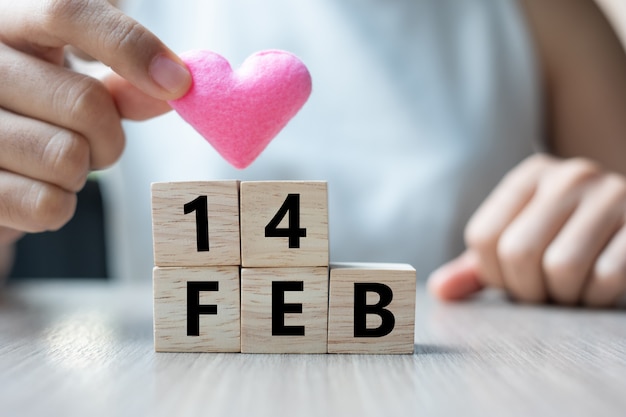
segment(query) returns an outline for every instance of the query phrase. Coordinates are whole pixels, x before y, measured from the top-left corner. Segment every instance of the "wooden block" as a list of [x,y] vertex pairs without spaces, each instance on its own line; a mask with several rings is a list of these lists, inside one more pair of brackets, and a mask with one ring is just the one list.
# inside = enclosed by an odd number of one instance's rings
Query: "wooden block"
[[188,182],[156,183],[152,184],[152,208],[154,257],[156,266],[195,266],[240,265],[239,216],[239,181],[208,181],[206,182]]
[[327,182],[280,181],[276,182],[264,181],[266,182],[241,182],[241,227],[242,267],[328,266],[329,251],[328,226]]
[[414,329],[416,286],[416,270],[409,265],[400,264],[351,263],[332,263],[330,268],[329,324],[328,341],[328,353],[408,354],[414,351]]
[[242,268],[241,273],[241,304],[241,342],[242,353],[326,353],[327,345],[328,283],[328,267],[292,267],[290,268]]
[[155,350],[159,352],[240,352],[240,279],[238,266],[215,266],[213,267],[182,267],[154,268],[153,275],[154,303],[154,328]]

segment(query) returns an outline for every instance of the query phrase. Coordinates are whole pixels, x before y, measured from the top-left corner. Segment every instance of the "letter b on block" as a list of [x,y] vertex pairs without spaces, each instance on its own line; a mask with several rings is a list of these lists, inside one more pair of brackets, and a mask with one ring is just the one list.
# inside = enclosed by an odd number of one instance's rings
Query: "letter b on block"
[[[354,282],[354,337],[382,337],[391,333],[395,326],[395,316],[391,311],[385,308],[393,301],[393,292],[389,286],[379,283],[372,283]],[[367,322],[367,318],[368,314],[376,315],[381,318],[381,323],[376,327],[368,327]],[[376,304],[368,304],[367,299],[368,293],[376,293],[380,298]]]
[[416,272],[410,265],[399,264],[351,263],[331,263],[330,272],[328,340],[328,353],[356,353],[379,354],[391,353],[398,354],[412,353],[414,349],[414,335]]

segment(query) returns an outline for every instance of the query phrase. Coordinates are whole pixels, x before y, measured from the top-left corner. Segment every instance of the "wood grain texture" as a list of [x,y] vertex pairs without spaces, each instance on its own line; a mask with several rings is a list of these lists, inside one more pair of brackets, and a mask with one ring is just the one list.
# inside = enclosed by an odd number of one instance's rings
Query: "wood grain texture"
[[[331,263],[330,268],[328,348],[329,353],[405,354],[413,352],[415,304],[416,271],[412,266],[404,264],[352,263]],[[371,284],[383,284],[393,292],[390,302],[379,307],[391,313],[394,322],[392,331],[384,336],[368,337],[355,337],[355,284]],[[366,329],[375,329],[382,325],[383,320],[381,314],[366,314]],[[371,290],[366,295],[367,306],[373,306],[381,301],[381,295]]]
[[[327,266],[329,261],[327,182],[281,181],[261,181],[259,182],[241,182],[241,231],[242,267],[252,267]],[[279,211],[289,194],[299,195],[299,227],[306,230],[306,237],[299,238],[299,248],[290,248],[288,237],[265,237],[265,228]],[[289,224],[289,215],[285,215],[280,224],[279,228],[287,228]]]
[[508,302],[499,292],[489,292],[466,303],[441,304],[428,297],[422,284],[417,289],[415,351],[413,355],[276,355],[155,353],[153,347],[151,286],[127,286],[97,282],[43,280],[16,285],[0,291],[0,414],[4,416],[121,417],[151,416],[156,417],[233,416],[279,417],[306,416],[377,417],[413,416],[490,417],[514,416],[622,417],[626,408],[626,322],[625,310],[586,310],[548,306],[520,306]]
[[[240,265],[239,216],[239,181],[206,181],[204,182],[177,182],[152,184],[152,209],[154,258],[156,266],[195,266]],[[191,202],[200,196],[207,196],[209,247],[209,251],[199,251],[197,241],[196,212],[184,213],[184,205]]]
[[[161,352],[240,352],[240,279],[238,266],[216,266],[214,267],[182,267],[154,268],[153,275],[154,307],[154,342],[155,350]],[[188,286],[190,282],[215,282],[217,291],[197,291],[198,298],[195,298],[199,305],[216,305],[216,314],[199,314],[198,335],[189,336],[187,331],[188,317]]]
[[[328,267],[293,267],[291,268],[241,268],[241,352],[246,353],[327,353],[328,286]],[[281,300],[286,304],[302,304],[301,313],[285,312],[283,324],[287,327],[303,326],[304,335],[273,335],[272,313],[273,293],[273,282],[302,282],[302,291],[284,291]]]

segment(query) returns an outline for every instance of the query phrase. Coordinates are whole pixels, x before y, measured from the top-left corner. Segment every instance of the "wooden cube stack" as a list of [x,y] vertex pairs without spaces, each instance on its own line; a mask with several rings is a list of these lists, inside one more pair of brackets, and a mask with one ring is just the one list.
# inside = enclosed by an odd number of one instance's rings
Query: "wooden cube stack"
[[415,299],[415,269],[408,265],[356,263],[329,264],[327,183],[311,181],[208,181],[201,182],[155,183],[152,187],[154,258],[154,326],[156,351],[185,352],[303,353],[413,353]]
[[152,185],[152,209],[154,254],[155,266],[153,273],[155,350],[160,351],[189,352],[240,352],[240,274],[239,181],[208,182],[156,183]]

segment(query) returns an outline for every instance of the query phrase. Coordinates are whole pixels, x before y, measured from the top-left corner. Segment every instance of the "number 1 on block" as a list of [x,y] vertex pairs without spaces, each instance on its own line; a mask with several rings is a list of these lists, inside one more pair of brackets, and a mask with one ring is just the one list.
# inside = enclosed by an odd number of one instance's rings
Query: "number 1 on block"
[[204,182],[188,182],[156,183],[152,185],[152,211],[155,266],[195,266],[240,265],[239,196],[239,181],[206,181]]
[[198,197],[194,200],[184,205],[184,214],[189,214],[195,211],[197,250],[200,251],[210,251],[209,239],[208,218],[208,199],[206,195]]

